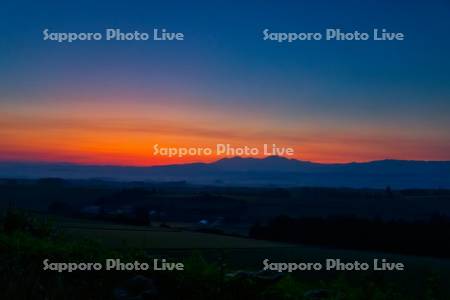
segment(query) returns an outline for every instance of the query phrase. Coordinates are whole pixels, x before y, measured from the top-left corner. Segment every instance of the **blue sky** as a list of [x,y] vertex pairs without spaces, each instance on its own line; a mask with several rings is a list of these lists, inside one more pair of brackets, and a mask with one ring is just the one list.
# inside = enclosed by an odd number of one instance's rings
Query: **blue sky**
[[[224,125],[236,122],[232,116],[246,109],[249,116],[270,118],[270,126],[282,136],[285,128],[297,128],[301,145],[302,132],[310,130],[312,135],[325,131],[337,130],[336,135],[364,136],[365,131],[377,141],[384,136],[413,139],[417,145],[433,139],[429,154],[424,149],[417,158],[444,159],[450,143],[448,131],[450,127],[450,43],[448,37],[450,26],[450,2],[444,1],[317,1],[313,3],[304,1],[227,1],[190,3],[173,1],[67,1],[63,2],[5,1],[1,4],[0,32],[3,40],[0,46],[0,106],[11,115],[47,103],[64,103],[83,98],[93,102],[114,101],[151,103],[163,101],[175,107],[186,105],[231,115]],[[56,32],[102,32],[106,27],[151,32],[154,27],[185,33],[185,41],[161,43],[149,42],[79,42],[59,44],[42,40],[42,30],[46,28]],[[384,42],[367,41],[351,42],[326,41],[286,43],[281,44],[262,40],[262,32],[266,27],[275,32],[322,32],[327,28],[340,28],[345,31],[371,31],[376,27],[406,34],[406,41]],[[248,124],[244,122],[240,126],[244,131]],[[376,156],[391,156],[388,152]],[[60,110],[71,110],[70,105]]]

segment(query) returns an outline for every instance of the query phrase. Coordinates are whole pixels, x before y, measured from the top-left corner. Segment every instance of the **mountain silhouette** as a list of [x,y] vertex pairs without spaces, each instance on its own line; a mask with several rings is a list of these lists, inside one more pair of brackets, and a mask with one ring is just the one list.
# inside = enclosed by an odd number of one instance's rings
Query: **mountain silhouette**
[[85,179],[96,178],[126,181],[136,180],[151,181],[184,181],[196,184],[215,184],[261,186],[305,186],[382,188],[389,186],[396,188],[450,188],[450,161],[381,160],[368,162],[336,163],[332,164],[317,163],[274,156],[263,158],[244,158],[240,157],[226,158],[210,163],[196,163],[146,167],[101,166],[60,163],[18,163],[6,162],[0,163],[0,178],[32,178],[55,177],[71,179]]
[[238,157],[228,158],[224,158],[213,163],[212,165],[219,168],[223,170],[236,171],[293,171],[298,171],[305,167],[312,164],[311,163],[298,160],[294,159],[290,159],[282,157],[276,156],[270,156],[262,159],[256,158],[246,158]]

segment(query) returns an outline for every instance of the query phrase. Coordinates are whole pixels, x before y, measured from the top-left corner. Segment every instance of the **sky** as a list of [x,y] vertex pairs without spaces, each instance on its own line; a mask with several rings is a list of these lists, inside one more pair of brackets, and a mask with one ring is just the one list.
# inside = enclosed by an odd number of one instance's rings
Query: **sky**
[[[0,161],[72,162],[85,164],[152,165],[217,160],[214,156],[193,156],[178,158],[154,156],[151,149],[155,143],[165,147],[213,147],[216,143],[256,147],[265,143],[294,148],[297,159],[329,163],[385,159],[450,160],[450,1],[323,1],[211,1],[205,2],[143,1],[3,1],[0,5]],[[78,41],[71,43],[44,42],[42,31],[47,28],[52,32],[104,32],[105,28],[119,28],[124,32],[131,31],[152,32],[154,27],[184,33],[185,41],[158,42],[152,41]],[[327,28],[340,28],[348,33],[355,30],[371,32],[375,27],[405,33],[405,41],[308,41],[284,43],[263,40],[262,31],[267,28],[272,32],[322,32]]]

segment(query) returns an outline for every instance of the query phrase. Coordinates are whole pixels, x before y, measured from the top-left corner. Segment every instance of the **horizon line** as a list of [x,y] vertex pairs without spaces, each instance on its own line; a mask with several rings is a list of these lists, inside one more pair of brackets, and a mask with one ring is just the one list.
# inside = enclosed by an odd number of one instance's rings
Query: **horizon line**
[[79,162],[59,161],[46,161],[24,160],[23,161],[17,160],[0,160],[0,164],[29,164],[52,165],[66,165],[85,166],[108,167],[118,167],[141,168],[159,167],[174,166],[178,166],[198,164],[210,165],[226,159],[242,159],[265,160],[269,158],[279,158],[287,160],[308,163],[324,165],[334,165],[357,164],[369,163],[385,161],[393,161],[416,162],[450,162],[450,160],[419,160],[409,159],[387,158],[363,161],[334,162],[320,162],[304,160],[282,156],[270,155],[272,156],[258,157],[250,157],[252,156],[244,157],[240,156],[226,157],[219,158],[216,160],[209,162],[200,161],[196,161],[184,163],[179,163],[155,165],[142,165],[120,164],[100,164]]

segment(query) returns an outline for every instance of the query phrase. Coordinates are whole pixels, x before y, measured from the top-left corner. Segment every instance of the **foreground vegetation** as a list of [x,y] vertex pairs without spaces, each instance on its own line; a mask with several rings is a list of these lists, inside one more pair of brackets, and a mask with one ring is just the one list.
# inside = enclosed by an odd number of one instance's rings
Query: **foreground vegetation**
[[445,279],[437,272],[430,272],[423,274],[421,282],[400,281],[383,274],[366,273],[362,274],[343,273],[330,275],[324,274],[296,274],[284,275],[247,271],[239,271],[231,269],[226,258],[208,260],[199,252],[192,252],[189,256],[182,259],[185,265],[185,271],[173,272],[137,271],[106,271],[61,273],[42,270],[42,261],[47,258],[56,262],[93,262],[102,261],[107,258],[119,258],[124,261],[148,261],[153,258],[152,254],[136,248],[123,248],[116,250],[90,240],[70,237],[50,224],[43,221],[38,221],[17,210],[8,210],[2,221],[0,236],[0,291],[2,299],[213,299],[371,299],[449,299],[448,291],[445,287]]
[[288,216],[280,216],[271,220],[265,225],[255,224],[250,231],[250,236],[257,239],[327,246],[348,249],[354,249],[391,252],[404,254],[450,258],[450,218],[444,215],[435,215],[421,220],[391,220],[360,218],[352,216],[338,216],[323,218],[292,218]]

